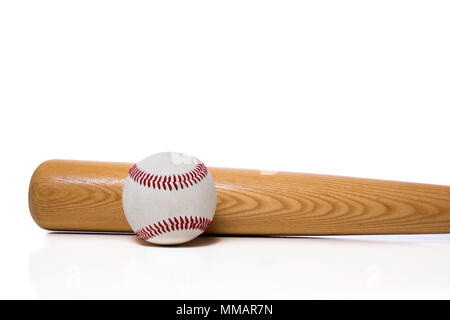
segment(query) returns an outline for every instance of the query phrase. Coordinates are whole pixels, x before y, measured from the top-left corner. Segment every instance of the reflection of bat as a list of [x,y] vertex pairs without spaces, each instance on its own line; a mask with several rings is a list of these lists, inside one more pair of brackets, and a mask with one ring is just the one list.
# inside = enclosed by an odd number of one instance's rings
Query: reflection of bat
[[[214,220],[207,232],[211,234],[248,235],[316,235],[436,233],[450,233],[450,187],[443,186],[295,173],[279,173],[264,175],[259,171],[234,169],[209,168],[215,182],[218,199],[217,208]],[[49,230],[97,231],[131,231],[122,210],[121,194],[123,183],[132,164],[118,163],[52,160],[42,163],[35,171],[30,182],[29,203],[31,214],[38,225]]]

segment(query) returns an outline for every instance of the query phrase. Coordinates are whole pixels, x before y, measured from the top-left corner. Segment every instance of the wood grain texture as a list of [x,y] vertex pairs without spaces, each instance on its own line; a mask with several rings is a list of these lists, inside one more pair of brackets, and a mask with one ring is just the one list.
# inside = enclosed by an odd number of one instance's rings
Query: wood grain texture
[[[209,168],[216,185],[218,200],[216,214],[208,232],[212,234],[247,235],[324,235],[369,234],[450,233],[450,187],[444,186],[320,175],[282,172],[271,175],[262,175],[256,170]],[[43,163],[37,168],[31,179],[29,193],[29,204],[31,215],[40,227],[51,230],[94,231],[131,231],[123,213],[121,201],[121,190],[131,164],[81,161],[52,160]]]

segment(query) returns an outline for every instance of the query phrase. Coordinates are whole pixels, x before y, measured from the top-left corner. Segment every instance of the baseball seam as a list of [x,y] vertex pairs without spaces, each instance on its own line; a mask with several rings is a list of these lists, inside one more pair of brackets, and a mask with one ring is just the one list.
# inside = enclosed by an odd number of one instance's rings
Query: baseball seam
[[203,180],[207,176],[208,172],[206,167],[203,163],[199,163],[193,170],[184,173],[169,175],[159,175],[148,173],[141,169],[135,164],[130,168],[129,173],[130,178],[137,183],[141,185],[146,187],[151,188],[162,190],[169,190],[169,191],[187,188],[196,184]]
[[135,234],[142,239],[145,240],[167,233],[174,231],[189,230],[200,230],[204,231],[208,228],[212,221],[207,218],[194,216],[186,217],[179,216],[162,220],[158,222],[148,225],[136,231]]

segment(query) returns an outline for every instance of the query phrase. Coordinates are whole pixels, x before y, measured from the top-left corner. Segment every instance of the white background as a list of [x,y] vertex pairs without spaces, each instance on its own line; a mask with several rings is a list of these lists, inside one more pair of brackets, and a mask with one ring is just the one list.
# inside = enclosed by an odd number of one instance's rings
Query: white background
[[27,187],[33,171],[42,161],[53,158],[136,162],[155,152],[173,150],[196,155],[209,166],[265,169],[365,177],[449,185],[450,47],[450,4],[446,1],[243,1],[19,1],[0,1],[0,47],[1,169],[0,298],[431,298],[450,298],[450,235],[293,238],[202,237],[185,247],[165,248],[143,245],[131,235],[89,235],[49,233],[36,226],[28,213]]

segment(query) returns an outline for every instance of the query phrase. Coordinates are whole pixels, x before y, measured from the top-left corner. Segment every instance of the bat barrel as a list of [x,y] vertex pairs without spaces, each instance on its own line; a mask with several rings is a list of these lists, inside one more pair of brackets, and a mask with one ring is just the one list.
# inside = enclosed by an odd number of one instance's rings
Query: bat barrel
[[31,179],[29,190],[29,204],[30,212],[35,222],[41,227],[49,230],[82,231],[131,231],[122,209],[121,197],[123,184],[131,164],[119,163],[61,160],[49,160],[41,164],[35,171]]
[[[272,174],[263,174],[256,170],[209,168],[215,182],[218,199],[215,218],[207,233],[227,235],[323,235],[382,234],[450,233],[450,187],[424,184],[308,174],[279,172]],[[36,169],[31,179],[29,191],[29,206],[32,217],[40,227],[50,230],[132,232],[123,213],[121,197],[123,183],[132,164],[121,163],[57,160],[51,160],[43,163]]]

